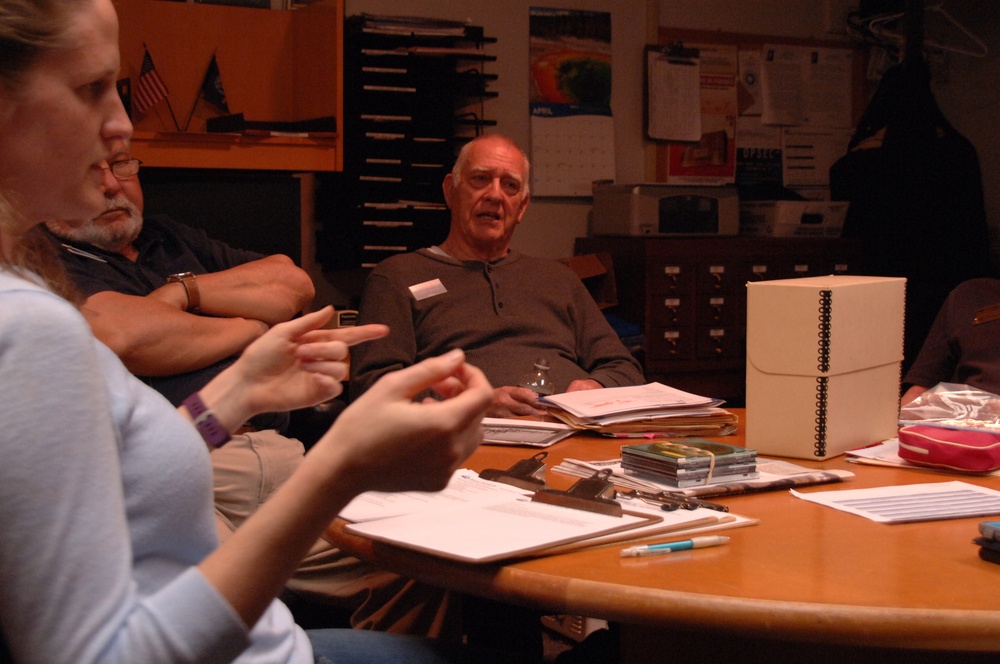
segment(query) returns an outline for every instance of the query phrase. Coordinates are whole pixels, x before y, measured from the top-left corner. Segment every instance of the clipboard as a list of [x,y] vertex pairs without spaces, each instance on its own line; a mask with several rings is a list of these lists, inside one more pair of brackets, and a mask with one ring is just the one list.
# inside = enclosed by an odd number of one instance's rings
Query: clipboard
[[[509,486],[502,490],[497,482],[497,489],[489,500],[457,505],[455,500],[433,500],[426,494],[407,511],[389,511],[385,518],[374,518],[345,525],[345,531],[385,543],[467,563],[487,563],[510,559],[552,555],[624,541],[634,541],[667,533],[686,533],[751,525],[757,521],[742,516],[707,510],[664,512],[659,509],[642,512],[637,509],[623,509],[621,517],[531,500],[530,496]],[[458,470],[454,480],[492,485],[495,481],[488,481],[469,470]],[[586,491],[601,495],[605,492],[601,485],[595,484]],[[533,467],[539,459],[532,457],[528,460]],[[459,491],[466,495],[468,488]]]
[[[507,489],[491,492],[489,499],[456,505],[429,504],[426,509],[348,525],[344,530],[375,540],[463,562],[484,563],[536,555],[551,548],[636,529],[645,529],[665,520],[662,515],[621,510],[621,505],[613,500],[615,490],[608,471],[602,470],[578,481],[569,491],[540,489],[529,495]],[[518,478],[535,475],[545,453],[540,453],[526,460],[526,472],[518,472],[518,463],[507,471],[492,471],[493,479],[477,476],[476,481]],[[547,496],[539,501],[536,497],[540,494]],[[609,509],[607,503],[613,504],[616,509]]]
[[652,537],[661,537],[665,535],[686,535],[690,533],[754,524],[758,521],[746,522],[738,521],[739,517],[732,515],[706,515],[705,517],[681,523],[664,524],[660,527],[655,524],[645,528],[610,534],[554,547],[540,551],[537,555],[556,555],[625,542],[633,543],[642,541]]
[[613,516],[534,501],[526,497],[508,493],[511,499],[490,505],[477,505],[443,511],[429,511],[346,525],[345,531],[378,541],[462,562],[479,564],[547,554],[554,548],[613,534],[646,528],[662,521],[662,516],[624,511],[622,516]]
[[581,478],[569,489],[565,491],[543,488],[537,490],[532,497],[532,501],[555,505],[619,517],[623,516],[623,510],[621,504],[614,500],[617,494],[615,486],[610,480],[612,470],[604,468],[597,471],[590,477]]
[[544,475],[546,467],[543,460],[548,457],[546,452],[539,452],[531,457],[517,462],[506,470],[494,469],[485,469],[479,473],[479,478],[503,483],[530,491],[536,491],[545,487]]
[[644,122],[646,139],[668,142],[698,142],[702,136],[700,98],[700,51],[696,48],[686,48],[680,41],[665,45],[649,45],[645,46],[644,69]]

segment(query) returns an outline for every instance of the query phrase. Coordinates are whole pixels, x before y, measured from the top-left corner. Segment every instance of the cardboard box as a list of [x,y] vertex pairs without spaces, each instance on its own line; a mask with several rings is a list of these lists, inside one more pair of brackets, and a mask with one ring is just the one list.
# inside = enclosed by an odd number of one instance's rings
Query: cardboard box
[[847,450],[896,436],[903,340],[905,278],[838,275],[747,283],[746,444],[760,454],[819,460],[842,454]]
[[841,236],[849,204],[845,201],[781,201],[745,201],[740,203],[740,234],[748,236],[799,237],[815,237],[836,238]]
[[602,309],[617,305],[618,301],[612,258],[610,254],[603,252],[584,254],[562,259],[559,261],[570,267],[584,283],[598,305]]

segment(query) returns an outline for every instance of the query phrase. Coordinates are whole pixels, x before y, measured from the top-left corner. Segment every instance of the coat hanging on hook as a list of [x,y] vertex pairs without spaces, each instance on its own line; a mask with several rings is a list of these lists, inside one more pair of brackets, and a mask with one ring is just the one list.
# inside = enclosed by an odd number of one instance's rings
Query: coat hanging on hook
[[832,198],[850,201],[843,236],[864,239],[864,273],[879,276],[907,277],[907,309],[903,371],[912,363],[946,294],[962,280],[991,274],[988,233],[979,160],[974,146],[950,124],[939,108],[931,90],[929,69],[922,57],[913,56],[887,71],[863,116],[850,143],[849,152],[832,166],[830,173]]

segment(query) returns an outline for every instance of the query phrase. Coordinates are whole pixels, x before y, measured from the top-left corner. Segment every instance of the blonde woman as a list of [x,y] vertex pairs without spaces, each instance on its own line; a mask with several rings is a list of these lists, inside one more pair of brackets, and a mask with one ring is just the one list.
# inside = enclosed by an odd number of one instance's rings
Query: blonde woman
[[[302,631],[275,597],[303,555],[338,511],[357,493],[367,490],[438,489],[481,439],[480,421],[493,393],[488,381],[456,351],[388,376],[340,416],[278,493],[222,546],[216,543],[208,450],[254,413],[315,404],[339,393],[348,345],[387,334],[385,326],[369,326],[346,332],[321,329],[331,314],[329,308],[277,326],[249,347],[240,360],[178,409],[133,377],[107,348],[95,341],[60,280],[37,225],[47,219],[86,219],[102,208],[101,171],[113,144],[129,140],[132,129],[114,87],[119,68],[117,20],[111,0],[4,0],[0,5],[0,486],[0,634],[8,658],[16,662],[241,662],[434,661],[438,653],[423,641],[372,632]],[[450,399],[435,403],[414,403],[411,397],[432,385]]]

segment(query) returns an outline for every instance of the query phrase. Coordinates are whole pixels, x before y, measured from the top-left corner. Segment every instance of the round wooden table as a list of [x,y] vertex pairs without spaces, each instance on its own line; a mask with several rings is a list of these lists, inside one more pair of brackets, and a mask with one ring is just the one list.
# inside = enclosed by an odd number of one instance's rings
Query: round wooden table
[[[346,534],[341,519],[331,524],[326,536],[339,545],[392,571],[449,589],[564,614],[602,618],[623,624],[623,659],[645,660],[657,653],[703,662],[726,657],[742,661],[861,661],[865,654],[875,661],[905,651],[909,662],[923,651],[939,652],[941,661],[969,660],[973,653],[1000,652],[1000,566],[981,560],[973,543],[979,518],[887,525],[796,498],[784,490],[713,499],[729,506],[732,512],[759,519],[759,525],[727,530],[732,542],[724,546],[645,558],[620,558],[621,544],[547,557],[486,565],[463,564]],[[857,477],[843,483],[802,488],[805,492],[955,480],[1000,488],[1000,478],[946,474],[928,471],[858,465],[839,457],[825,462],[790,460],[803,466],[850,469]],[[582,434],[547,448],[547,483],[565,489],[575,480],[550,470],[565,457],[594,460],[618,457],[621,441]],[[539,451],[528,448],[482,446],[465,464],[471,469],[504,468]],[[742,445],[741,434],[720,439]]]

